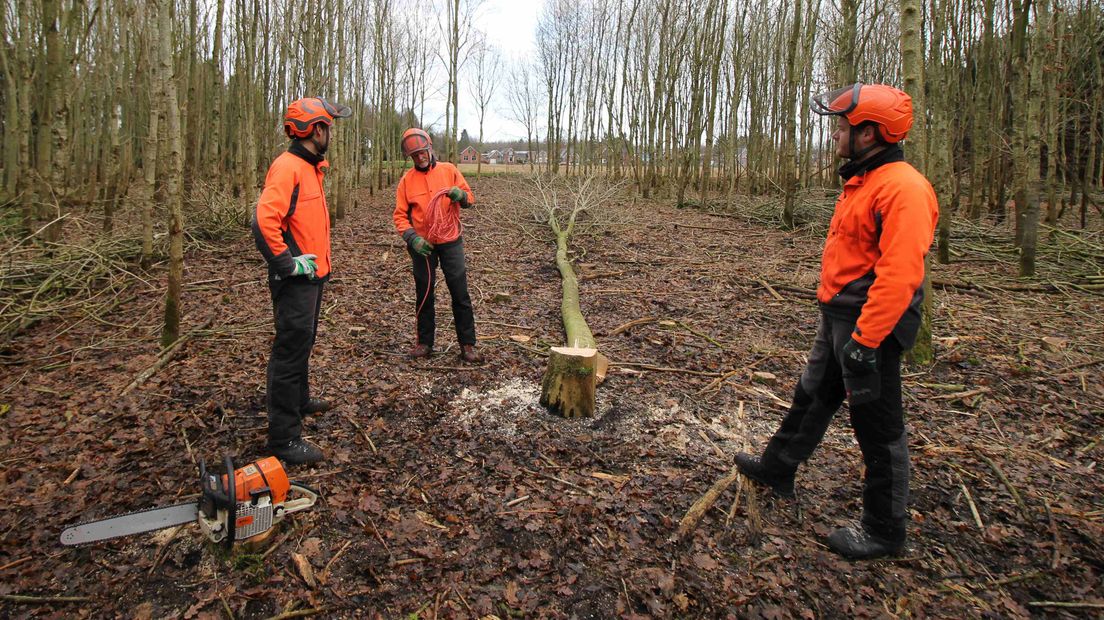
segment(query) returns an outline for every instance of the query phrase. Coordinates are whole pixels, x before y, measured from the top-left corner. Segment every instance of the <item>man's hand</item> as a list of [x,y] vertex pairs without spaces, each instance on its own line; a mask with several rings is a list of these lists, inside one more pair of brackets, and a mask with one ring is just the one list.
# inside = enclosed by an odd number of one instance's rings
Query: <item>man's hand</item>
[[450,188],[447,195],[450,199],[455,202],[461,202],[465,197],[465,192],[458,187],[454,186]]
[[877,372],[877,362],[876,349],[865,346],[855,341],[852,336],[842,349],[844,367],[856,375],[868,375]]
[[291,276],[305,275],[309,278],[313,278],[317,268],[315,261],[316,255],[312,254],[304,254],[302,255],[293,257],[293,269]]
[[419,235],[415,235],[410,238],[409,245],[414,252],[422,256],[428,256],[433,251],[434,247],[431,243]]

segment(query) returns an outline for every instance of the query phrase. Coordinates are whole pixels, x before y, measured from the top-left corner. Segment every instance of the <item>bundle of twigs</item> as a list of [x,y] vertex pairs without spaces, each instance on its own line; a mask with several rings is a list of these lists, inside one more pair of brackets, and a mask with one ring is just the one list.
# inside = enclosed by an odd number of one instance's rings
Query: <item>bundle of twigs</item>
[[240,238],[248,229],[253,205],[244,203],[229,192],[225,187],[209,182],[195,181],[184,206],[186,223],[185,232],[189,249],[213,249],[209,242]]
[[[113,304],[117,296],[129,285],[143,279],[131,270],[141,246],[140,238],[123,235],[102,236],[92,234],[71,236],[81,238],[81,242],[36,243],[30,237],[18,243],[0,258],[0,342],[7,342],[15,335],[38,321],[76,311],[98,315]],[[71,230],[75,224],[71,222],[67,225]]]

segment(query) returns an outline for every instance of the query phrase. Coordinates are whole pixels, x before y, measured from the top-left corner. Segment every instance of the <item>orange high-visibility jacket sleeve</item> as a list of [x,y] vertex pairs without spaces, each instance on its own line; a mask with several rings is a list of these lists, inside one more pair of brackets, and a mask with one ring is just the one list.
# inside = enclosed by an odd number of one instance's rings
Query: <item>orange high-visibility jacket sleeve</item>
[[925,277],[925,257],[932,243],[938,212],[936,197],[930,185],[921,177],[912,182],[900,184],[880,199],[883,204],[876,206],[882,218],[882,231],[879,241],[880,257],[874,264],[875,279],[868,292],[853,337],[859,343],[875,349],[892,330],[906,310]]
[[407,177],[405,174],[400,180],[396,192],[396,201],[395,208],[393,212],[393,221],[397,232],[401,235],[407,230],[413,228],[410,218],[409,211],[411,207],[407,198],[406,183]]
[[283,237],[284,223],[298,190],[298,181],[293,167],[286,164],[280,157],[273,163],[266,176],[264,187],[257,203],[252,224],[256,244],[264,257],[282,277],[290,275],[294,267],[290,250]]

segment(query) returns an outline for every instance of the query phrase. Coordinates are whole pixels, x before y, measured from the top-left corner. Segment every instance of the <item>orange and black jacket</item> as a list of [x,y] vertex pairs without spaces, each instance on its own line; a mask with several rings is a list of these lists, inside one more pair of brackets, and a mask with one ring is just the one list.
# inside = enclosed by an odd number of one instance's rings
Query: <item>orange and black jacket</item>
[[821,275],[817,295],[822,311],[829,316],[857,321],[852,337],[859,343],[876,349],[891,332],[906,350],[914,343],[919,326],[925,274],[925,257],[931,245],[938,216],[938,205],[934,190],[926,178],[905,161],[901,148],[893,146],[860,165],[849,164],[840,170],[845,179],[842,195],[837,200],[823,252]]
[[393,214],[394,224],[398,233],[408,240],[407,230],[413,229],[417,235],[425,237],[428,232],[428,225],[425,221],[425,213],[431,199],[436,192],[456,186],[465,192],[465,199],[460,202],[460,206],[465,208],[474,204],[474,195],[462,174],[452,163],[432,161],[429,168],[423,172],[414,167],[406,171],[398,185],[396,193],[396,204]]
[[320,155],[312,153],[296,140],[289,147],[288,151],[276,158],[270,167],[252,219],[252,228],[256,244],[268,264],[270,275],[277,279],[289,278],[294,268],[293,257],[305,254],[314,254],[317,267],[315,277],[327,280],[331,270],[330,225],[328,209],[323,189],[323,177],[329,163]]

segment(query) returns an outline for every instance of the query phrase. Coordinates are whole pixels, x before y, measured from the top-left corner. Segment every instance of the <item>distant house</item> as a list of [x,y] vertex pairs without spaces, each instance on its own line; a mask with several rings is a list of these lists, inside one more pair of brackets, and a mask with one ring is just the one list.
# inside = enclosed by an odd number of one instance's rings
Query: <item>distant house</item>
[[520,151],[514,151],[514,159],[515,163],[521,164],[525,164],[529,162],[529,151]]
[[478,151],[472,146],[468,146],[461,152],[460,157],[460,163],[476,163],[478,156]]
[[490,164],[495,164],[502,163],[502,158],[503,156],[501,151],[497,149],[493,149],[483,154],[486,162]]
[[508,147],[500,152],[502,155],[500,163],[508,164],[512,164],[516,163],[515,159],[515,151],[511,148]]

